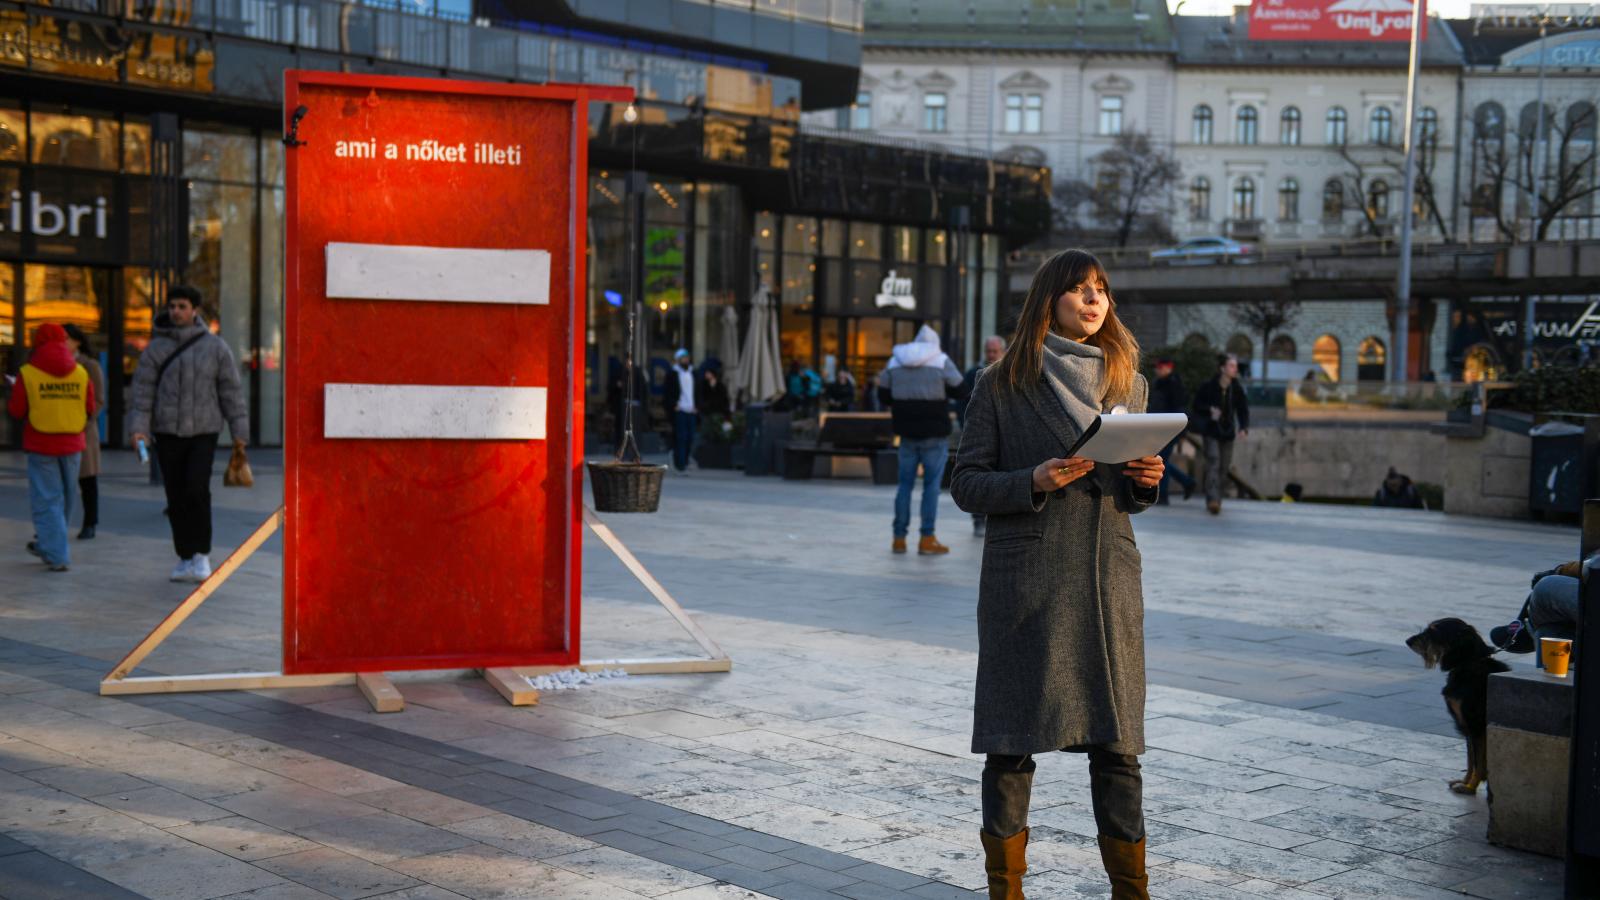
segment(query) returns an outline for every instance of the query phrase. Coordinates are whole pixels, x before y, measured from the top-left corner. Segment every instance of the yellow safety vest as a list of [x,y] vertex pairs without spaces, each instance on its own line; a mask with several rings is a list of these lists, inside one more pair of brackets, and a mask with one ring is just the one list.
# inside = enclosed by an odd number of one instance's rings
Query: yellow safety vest
[[87,405],[90,377],[83,365],[78,365],[66,376],[54,376],[28,363],[21,368],[21,379],[26,391],[28,406],[28,421],[35,431],[46,434],[74,434],[83,432],[88,420]]

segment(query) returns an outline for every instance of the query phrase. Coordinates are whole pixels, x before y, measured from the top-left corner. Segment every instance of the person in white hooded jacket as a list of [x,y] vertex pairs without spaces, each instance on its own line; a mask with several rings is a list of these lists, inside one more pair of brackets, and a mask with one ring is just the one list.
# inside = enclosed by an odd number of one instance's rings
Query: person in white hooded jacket
[[919,465],[923,473],[919,555],[948,554],[949,548],[939,543],[934,533],[940,487],[948,458],[949,435],[952,431],[948,401],[949,391],[960,386],[964,377],[953,361],[941,349],[939,336],[930,326],[923,325],[912,342],[894,346],[890,362],[878,379],[880,397],[889,404],[895,433],[899,438],[899,483],[895,503],[892,552],[905,554],[910,521],[910,503]]

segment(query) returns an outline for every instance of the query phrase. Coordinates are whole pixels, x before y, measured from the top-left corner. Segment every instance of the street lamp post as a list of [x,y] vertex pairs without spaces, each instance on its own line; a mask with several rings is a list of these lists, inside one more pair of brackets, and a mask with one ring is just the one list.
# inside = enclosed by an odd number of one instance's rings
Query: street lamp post
[[1425,0],[1416,0],[1413,12],[1404,118],[1403,207],[1400,236],[1395,311],[1395,353],[1391,380],[1397,382],[1409,380],[1409,322],[1412,267],[1411,254],[1416,166],[1416,142],[1415,137],[1416,95],[1420,57],[1422,29],[1426,12]]

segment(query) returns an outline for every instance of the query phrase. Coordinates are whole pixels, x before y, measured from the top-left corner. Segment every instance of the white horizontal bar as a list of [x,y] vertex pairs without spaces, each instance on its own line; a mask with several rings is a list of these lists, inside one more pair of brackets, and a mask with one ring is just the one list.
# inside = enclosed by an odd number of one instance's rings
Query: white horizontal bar
[[347,384],[325,384],[324,437],[331,439],[412,439],[543,440],[546,435],[547,390],[542,387],[497,387]]
[[326,296],[330,298],[498,303],[548,305],[551,256],[546,250],[508,250],[342,243],[328,243],[326,250]]

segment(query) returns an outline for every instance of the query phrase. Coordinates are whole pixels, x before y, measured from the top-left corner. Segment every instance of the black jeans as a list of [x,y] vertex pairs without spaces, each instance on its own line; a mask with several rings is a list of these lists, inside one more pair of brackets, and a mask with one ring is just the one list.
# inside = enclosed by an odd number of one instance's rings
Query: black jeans
[[[1129,842],[1137,842],[1145,836],[1142,808],[1142,781],[1140,764],[1136,756],[1112,753],[1100,747],[1088,747],[1092,807],[1099,834]],[[1010,837],[1027,827],[1032,780],[1036,765],[1032,757],[988,754],[982,778],[982,811],[983,829],[995,837]]]
[[212,433],[183,437],[167,434],[155,434],[155,448],[164,483],[175,551],[181,559],[187,559],[197,554],[209,554],[211,550],[212,532],[210,482],[213,471],[218,434]]
[[83,507],[83,514],[82,527],[87,528],[98,526],[98,485],[97,476],[88,476],[79,478]]

